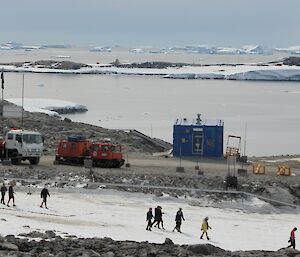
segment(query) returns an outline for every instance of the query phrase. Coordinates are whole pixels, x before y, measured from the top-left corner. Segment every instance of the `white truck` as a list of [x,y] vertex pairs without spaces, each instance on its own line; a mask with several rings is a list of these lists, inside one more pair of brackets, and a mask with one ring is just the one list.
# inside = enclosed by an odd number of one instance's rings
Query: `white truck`
[[34,165],[38,165],[44,146],[44,140],[43,136],[39,133],[34,131],[30,131],[18,129],[11,129],[4,132],[4,138],[0,140],[0,157],[3,161],[3,159],[11,159],[12,164],[17,165],[22,161],[29,160],[30,164]]

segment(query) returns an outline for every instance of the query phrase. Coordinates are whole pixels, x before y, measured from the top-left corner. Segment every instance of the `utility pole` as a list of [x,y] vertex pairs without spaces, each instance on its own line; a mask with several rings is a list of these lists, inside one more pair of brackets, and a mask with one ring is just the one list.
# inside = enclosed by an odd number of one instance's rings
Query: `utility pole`
[[244,154],[243,152],[244,156],[246,156],[246,143],[247,129],[247,123],[245,123],[245,130],[244,143],[244,152],[243,150]]
[[22,121],[21,119],[22,129],[23,129],[24,114],[24,72],[22,75]]
[[1,104],[1,116],[3,119],[4,104],[4,78],[3,69],[2,67],[1,76],[1,84],[2,92],[2,96],[1,101],[2,99]]

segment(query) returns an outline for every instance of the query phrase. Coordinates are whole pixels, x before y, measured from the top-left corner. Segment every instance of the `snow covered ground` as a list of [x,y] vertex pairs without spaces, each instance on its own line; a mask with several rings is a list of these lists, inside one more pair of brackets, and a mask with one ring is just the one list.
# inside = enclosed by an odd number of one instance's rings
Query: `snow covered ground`
[[174,68],[157,69],[153,68],[134,68],[106,67],[106,65],[101,64],[88,64],[92,67],[86,67],[76,70],[68,70],[44,68],[40,68],[36,66],[31,66],[26,63],[26,67],[17,67],[10,65],[5,66],[5,65],[0,66],[4,71],[47,73],[76,74],[98,74],[131,75],[144,75],[161,76],[166,78],[179,79],[217,79],[240,80],[246,80],[291,81],[300,81],[300,66],[272,65],[234,65],[220,65],[198,66],[186,66]]
[[[298,214],[264,214],[227,208],[215,208],[203,206],[202,199],[177,199],[166,196],[162,197],[156,197],[152,195],[119,192],[103,189],[93,190],[78,189],[71,191],[54,191],[50,187],[49,210],[39,208],[41,201],[39,191],[29,195],[20,191],[16,187],[16,201],[17,207],[0,206],[1,235],[25,233],[35,230],[53,230],[62,235],[66,233],[80,237],[110,237],[116,240],[124,240],[145,241],[163,243],[166,237],[171,238],[175,243],[182,244],[204,243],[208,241],[199,239],[201,222],[204,217],[208,216],[212,228],[209,232],[211,239],[210,243],[225,249],[234,250],[264,249],[269,250],[276,250],[287,245],[287,241],[291,227],[297,226]],[[162,206],[164,213],[164,222],[165,230],[154,229],[150,232],[145,230],[146,224],[145,217],[148,207]],[[182,235],[173,231],[175,214],[179,207],[183,208],[185,219],[182,226]],[[256,200],[245,204],[262,208],[266,203]]]
[[[67,101],[55,99],[41,98],[25,98],[24,101],[24,110],[27,111],[32,112],[45,113],[49,115],[58,116],[60,115],[54,110],[61,109],[67,109],[65,110],[71,109],[78,110],[82,109],[86,109],[86,107],[85,106]],[[22,106],[22,98],[8,98],[7,101],[11,102],[19,106]]]

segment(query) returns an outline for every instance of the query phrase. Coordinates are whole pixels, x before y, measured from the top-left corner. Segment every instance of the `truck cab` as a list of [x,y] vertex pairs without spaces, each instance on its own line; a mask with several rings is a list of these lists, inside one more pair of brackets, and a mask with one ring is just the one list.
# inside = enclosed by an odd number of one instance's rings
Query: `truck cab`
[[29,160],[30,164],[34,165],[38,164],[43,150],[43,143],[44,139],[40,133],[33,131],[29,131],[17,129],[12,129],[7,132],[5,136],[5,154],[7,158],[7,154],[11,160],[13,164],[19,164],[23,160]]
[[93,161],[94,166],[104,167],[111,168],[117,168],[121,167],[124,163],[123,154],[121,145],[113,143],[105,142],[106,143],[98,142],[93,142],[93,143],[90,149],[90,155]]

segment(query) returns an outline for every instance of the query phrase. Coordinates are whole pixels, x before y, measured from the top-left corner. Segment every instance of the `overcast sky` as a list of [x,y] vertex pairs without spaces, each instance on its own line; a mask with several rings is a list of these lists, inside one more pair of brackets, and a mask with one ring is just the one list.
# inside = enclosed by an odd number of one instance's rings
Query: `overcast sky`
[[0,30],[0,42],[15,41],[29,44],[48,43],[67,43],[75,45],[113,45],[117,44],[125,46],[162,46],[196,44],[206,44],[228,46],[239,46],[247,44],[260,44],[272,47],[277,46],[283,46],[300,45],[300,17],[299,13],[300,7],[300,0],[146,0],[11,0],[1,1]]

